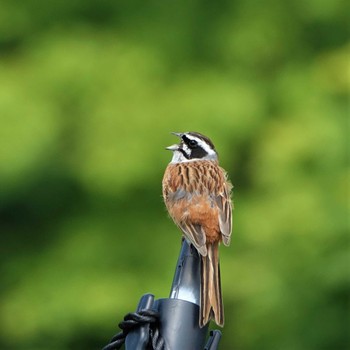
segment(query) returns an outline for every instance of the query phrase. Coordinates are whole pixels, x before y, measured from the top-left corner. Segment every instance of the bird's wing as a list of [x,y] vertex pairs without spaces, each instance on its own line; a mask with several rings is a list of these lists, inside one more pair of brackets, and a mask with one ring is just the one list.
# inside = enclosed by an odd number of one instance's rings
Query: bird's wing
[[217,206],[219,210],[219,224],[222,235],[223,244],[227,246],[230,244],[232,228],[232,211],[231,192],[232,186],[229,182],[225,182],[225,184],[222,191],[216,196],[215,201]]
[[179,228],[181,229],[184,234],[185,238],[192,243],[201,255],[205,256],[207,255],[206,238],[205,232],[203,230],[202,226],[198,224],[193,224],[186,222],[180,222],[182,223],[178,223]]

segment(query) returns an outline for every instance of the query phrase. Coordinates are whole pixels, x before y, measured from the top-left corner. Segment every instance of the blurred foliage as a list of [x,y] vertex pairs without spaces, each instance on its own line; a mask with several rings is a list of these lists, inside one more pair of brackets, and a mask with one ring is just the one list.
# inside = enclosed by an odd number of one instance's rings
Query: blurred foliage
[[349,173],[347,151],[349,100],[349,78],[348,5],[342,0],[308,1],[247,0],[223,1],[106,1],[78,0],[72,1],[4,0],[0,4],[0,226],[1,235],[0,347],[4,349],[100,349],[117,330],[117,324],[126,312],[133,311],[142,293],[151,292],[158,298],[168,296],[180,244],[180,234],[167,215],[161,199],[161,176],[171,156],[163,148],[174,142],[168,132],[195,130],[211,136],[220,153],[222,166],[227,169],[234,185],[235,225],[231,247],[220,249],[226,322],[220,349],[299,350],[344,349],[350,344],[347,336],[349,291]]

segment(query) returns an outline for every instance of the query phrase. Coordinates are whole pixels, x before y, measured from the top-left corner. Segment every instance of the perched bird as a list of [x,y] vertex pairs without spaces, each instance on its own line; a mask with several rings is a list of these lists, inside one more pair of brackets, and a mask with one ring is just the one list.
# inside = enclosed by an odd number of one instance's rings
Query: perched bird
[[219,261],[219,245],[221,240],[227,247],[230,243],[232,224],[232,207],[230,194],[232,186],[227,178],[226,172],[218,165],[218,155],[213,144],[209,138],[197,132],[185,132],[183,133],[172,133],[180,138],[180,143],[166,148],[174,153],[172,159],[166,169],[162,183],[164,201],[168,211],[174,222],[182,231],[184,236],[197,250],[201,257],[201,283],[199,324],[201,328],[208,323],[210,319],[214,319],[217,325],[224,326],[224,314],[221,287]]

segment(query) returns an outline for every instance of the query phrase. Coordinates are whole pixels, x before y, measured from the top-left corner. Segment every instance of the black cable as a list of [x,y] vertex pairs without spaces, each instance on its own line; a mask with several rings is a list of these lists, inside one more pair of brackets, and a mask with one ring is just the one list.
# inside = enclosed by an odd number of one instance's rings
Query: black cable
[[119,327],[122,331],[114,336],[111,340],[109,344],[101,350],[111,350],[120,349],[124,343],[127,336],[129,332],[143,325],[150,324],[150,344],[153,350],[165,350],[165,344],[164,340],[160,334],[158,329],[159,319],[159,313],[155,311],[151,310],[142,310],[138,312],[129,313],[125,316],[123,321],[119,323]]

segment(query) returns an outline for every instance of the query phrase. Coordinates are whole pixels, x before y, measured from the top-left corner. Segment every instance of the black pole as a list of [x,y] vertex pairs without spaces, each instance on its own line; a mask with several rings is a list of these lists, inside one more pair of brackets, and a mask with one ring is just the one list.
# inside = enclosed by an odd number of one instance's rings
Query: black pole
[[208,325],[202,328],[199,327],[200,280],[200,258],[196,249],[191,246],[186,240],[183,240],[181,249],[177,264],[169,298],[156,300],[154,305],[160,315],[160,332],[166,344],[170,350],[202,350],[205,344],[205,340],[208,332]]
[[186,300],[195,304],[199,306],[200,302],[200,266],[201,262],[197,250],[185,240],[183,238],[180,254],[177,263],[170,294],[169,298],[177,299]]

